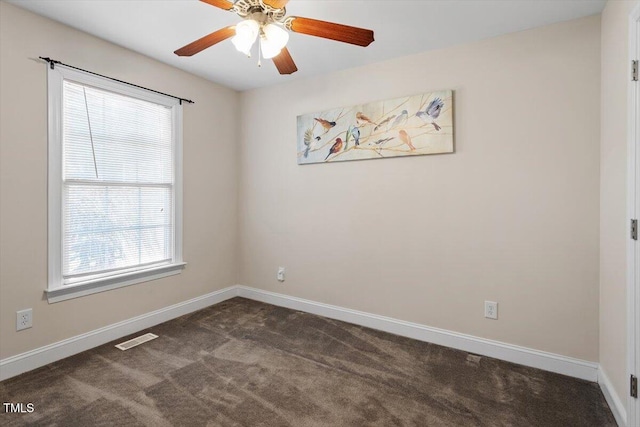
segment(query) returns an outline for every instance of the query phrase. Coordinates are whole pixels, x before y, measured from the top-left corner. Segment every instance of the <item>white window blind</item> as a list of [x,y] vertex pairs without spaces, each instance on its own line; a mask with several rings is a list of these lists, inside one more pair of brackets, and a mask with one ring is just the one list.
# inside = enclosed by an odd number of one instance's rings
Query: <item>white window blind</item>
[[64,80],[63,89],[63,243],[62,270],[65,284],[86,280],[87,276],[101,275],[141,266],[170,262],[173,255],[173,218],[172,113],[168,107]]

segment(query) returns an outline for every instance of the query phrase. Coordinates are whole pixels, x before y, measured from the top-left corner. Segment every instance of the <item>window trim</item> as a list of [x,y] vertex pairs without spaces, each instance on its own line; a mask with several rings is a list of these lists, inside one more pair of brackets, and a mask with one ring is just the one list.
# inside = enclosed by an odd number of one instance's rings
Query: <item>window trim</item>
[[[182,245],[183,220],[182,141],[182,107],[179,100],[101,77],[56,64],[54,70],[47,66],[48,94],[48,281],[45,293],[49,303],[61,301],[179,274],[186,265],[183,260]],[[174,168],[173,220],[174,224],[173,245],[174,258],[166,264],[132,270],[127,270],[121,273],[88,280],[70,285],[63,285],[62,264],[62,214],[63,164],[62,160],[63,86],[64,79],[131,97],[167,106],[172,108]]]

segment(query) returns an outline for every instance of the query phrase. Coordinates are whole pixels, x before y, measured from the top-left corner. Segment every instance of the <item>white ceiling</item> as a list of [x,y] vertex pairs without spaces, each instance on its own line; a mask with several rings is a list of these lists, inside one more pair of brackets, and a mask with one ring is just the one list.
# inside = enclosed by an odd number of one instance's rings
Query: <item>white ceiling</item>
[[[287,14],[325,20],[374,30],[376,42],[365,48],[299,34],[291,34],[288,47],[300,71],[290,76],[280,76],[271,61],[264,61],[262,68],[258,68],[255,59],[249,59],[235,50],[229,40],[225,41],[191,57],[176,57],[174,50],[222,27],[234,24],[240,19],[237,15],[195,0],[7,0],[14,4],[163,62],[237,90],[246,90],[280,83],[296,79],[445,47],[600,13],[607,0],[327,0],[291,0],[287,8]],[[54,58],[64,62],[65,58]]]

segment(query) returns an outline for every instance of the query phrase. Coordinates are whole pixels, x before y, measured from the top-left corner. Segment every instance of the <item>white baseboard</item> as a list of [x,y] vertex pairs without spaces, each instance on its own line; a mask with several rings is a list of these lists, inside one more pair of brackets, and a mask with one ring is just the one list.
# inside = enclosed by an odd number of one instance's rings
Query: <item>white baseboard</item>
[[224,289],[126,320],[83,334],[4,359],[0,361],[0,381],[7,379],[12,377],[98,346],[192,312],[199,310],[237,296],[237,287],[233,286]]
[[620,398],[602,367],[599,367],[598,372],[598,382],[605,398],[610,408],[619,427],[627,427],[627,416],[625,408],[621,399]]
[[239,285],[237,288],[239,296],[271,304],[314,314],[363,326],[415,339],[503,360],[594,382],[598,380],[598,363],[583,360],[468,335],[387,317],[326,304]]
[[596,363],[477,337],[382,316],[266,291],[237,285],[155,311],[14,356],[0,360],[0,381],[34,369],[172,319],[218,303],[237,296],[314,314],[363,326],[419,340],[453,348],[595,382],[598,378],[598,364]]

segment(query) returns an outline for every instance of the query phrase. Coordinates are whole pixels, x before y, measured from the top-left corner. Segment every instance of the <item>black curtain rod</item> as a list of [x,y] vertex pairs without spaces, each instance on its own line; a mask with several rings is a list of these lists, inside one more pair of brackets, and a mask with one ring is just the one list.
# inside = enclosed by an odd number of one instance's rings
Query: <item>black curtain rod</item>
[[194,101],[165,93],[134,84],[110,77],[106,76],[90,71],[69,65],[56,60],[54,60],[48,57],[40,57],[39,58],[49,63],[50,68],[54,70],[55,64],[63,65],[63,66],[85,72],[114,81],[138,88],[170,97],[178,99],[180,103],[185,102],[193,104]]

